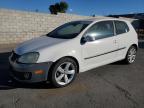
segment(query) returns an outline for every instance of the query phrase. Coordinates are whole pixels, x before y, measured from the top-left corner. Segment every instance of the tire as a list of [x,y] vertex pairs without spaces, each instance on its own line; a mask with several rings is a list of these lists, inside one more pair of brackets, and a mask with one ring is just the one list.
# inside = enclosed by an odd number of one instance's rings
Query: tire
[[73,59],[69,58],[63,58],[61,59],[55,63],[50,72],[49,77],[51,83],[54,87],[58,87],[58,88],[67,86],[68,85],[73,82],[76,77],[76,76],[78,72],[78,67],[76,63]]
[[135,46],[131,46],[128,51],[125,59],[124,60],[125,63],[127,64],[131,64],[135,62],[137,52],[137,48]]

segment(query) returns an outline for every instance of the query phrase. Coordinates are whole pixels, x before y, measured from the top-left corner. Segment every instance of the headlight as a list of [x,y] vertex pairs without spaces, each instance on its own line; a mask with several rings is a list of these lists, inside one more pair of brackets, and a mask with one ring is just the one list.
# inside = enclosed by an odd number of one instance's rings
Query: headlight
[[27,53],[22,55],[18,60],[18,62],[23,63],[36,63],[39,57],[39,53],[37,52],[30,52],[32,53]]

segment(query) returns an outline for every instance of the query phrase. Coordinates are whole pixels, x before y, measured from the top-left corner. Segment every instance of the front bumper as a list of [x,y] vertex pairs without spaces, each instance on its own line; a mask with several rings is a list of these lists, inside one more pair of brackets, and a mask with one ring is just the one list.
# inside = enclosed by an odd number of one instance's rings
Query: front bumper
[[[10,69],[10,76],[16,80],[20,82],[25,82],[29,83],[40,82],[48,80],[47,77],[48,79],[48,73],[51,66],[53,62],[38,63],[32,64],[23,64],[15,62],[12,61],[10,57],[9,59]],[[36,70],[37,71],[40,70],[44,73],[38,74],[36,74]]]

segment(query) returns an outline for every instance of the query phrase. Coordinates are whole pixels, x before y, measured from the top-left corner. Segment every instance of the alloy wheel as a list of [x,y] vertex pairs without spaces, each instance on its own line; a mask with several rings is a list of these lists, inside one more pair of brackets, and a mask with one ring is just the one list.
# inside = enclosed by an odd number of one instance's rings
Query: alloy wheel
[[132,47],[129,51],[127,56],[129,57],[127,58],[129,63],[133,63],[135,60],[136,56],[136,52],[137,52],[135,48],[136,47]]
[[69,83],[73,80],[75,73],[76,70],[75,69],[74,65],[70,62],[65,62],[61,64],[60,64],[56,71],[55,76],[56,82],[61,85],[65,85]]

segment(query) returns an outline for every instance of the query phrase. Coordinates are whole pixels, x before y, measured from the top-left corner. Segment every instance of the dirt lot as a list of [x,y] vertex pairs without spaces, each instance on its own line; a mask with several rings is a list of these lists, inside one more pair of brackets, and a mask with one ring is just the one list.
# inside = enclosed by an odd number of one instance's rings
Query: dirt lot
[[122,64],[122,62],[115,63],[97,68],[92,70],[78,75],[77,79],[70,86],[63,88],[54,88],[49,84],[40,83],[38,84],[16,84],[10,81],[9,75],[8,64],[8,57],[10,53],[0,53],[0,108],[81,108],[136,108],[144,108],[144,40],[139,43],[140,48],[138,52],[137,59],[135,63],[131,65],[126,65]]

